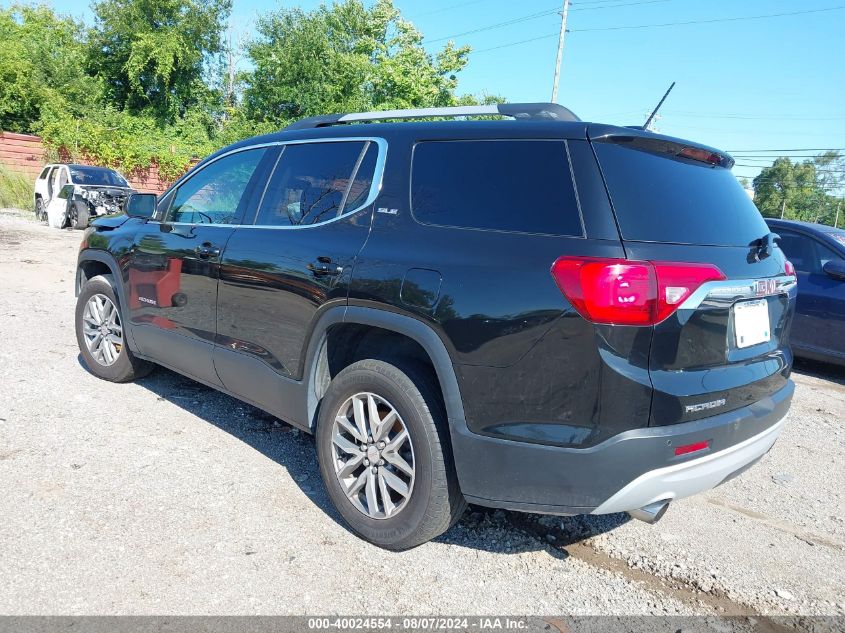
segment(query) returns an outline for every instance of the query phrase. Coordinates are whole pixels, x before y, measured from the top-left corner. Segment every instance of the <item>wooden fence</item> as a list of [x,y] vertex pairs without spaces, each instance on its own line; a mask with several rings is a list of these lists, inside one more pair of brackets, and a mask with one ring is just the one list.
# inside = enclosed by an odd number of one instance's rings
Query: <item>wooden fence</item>
[[[7,132],[0,132],[0,163],[10,169],[26,175],[34,181],[46,163],[46,152],[41,138],[37,136]],[[138,173],[124,174],[132,187],[140,191],[149,192],[159,194],[166,190],[170,183],[160,178],[157,167],[154,163],[149,168]],[[81,160],[81,164],[94,164],[89,161]]]

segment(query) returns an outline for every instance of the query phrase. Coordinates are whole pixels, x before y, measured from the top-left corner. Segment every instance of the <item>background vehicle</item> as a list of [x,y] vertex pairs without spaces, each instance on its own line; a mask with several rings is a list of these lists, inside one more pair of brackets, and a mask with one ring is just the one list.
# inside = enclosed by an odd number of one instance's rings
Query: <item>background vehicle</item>
[[798,295],[795,322],[792,332],[791,344],[797,356],[845,365],[845,230],[819,224],[775,219],[765,219],[772,230],[781,236],[780,245],[794,265],[798,278]]
[[114,170],[102,167],[71,164],[52,164],[45,167],[36,180],[34,196],[35,213],[39,220],[46,221],[55,228],[64,228],[68,226],[79,229],[87,228],[89,218],[109,214],[120,213],[128,195],[134,192],[124,177]]
[[[381,547],[405,550],[440,534],[459,517],[466,503],[553,514],[622,512],[654,522],[673,500],[706,490],[738,474],[769,450],[781,430],[793,391],[788,333],[794,306],[796,278],[760,215],[729,169],[734,160],[718,150],[640,130],[586,123],[555,103],[502,105],[337,115],[301,120],[279,133],[242,141],[206,158],[159,199],[140,193],[129,198],[126,216],[103,218],[85,233],[78,268],[77,339],[90,371],[110,381],[132,380],[158,363],[247,401],[315,435],[320,466],[329,497],[353,531]],[[381,119],[498,115],[514,120],[347,124]]]

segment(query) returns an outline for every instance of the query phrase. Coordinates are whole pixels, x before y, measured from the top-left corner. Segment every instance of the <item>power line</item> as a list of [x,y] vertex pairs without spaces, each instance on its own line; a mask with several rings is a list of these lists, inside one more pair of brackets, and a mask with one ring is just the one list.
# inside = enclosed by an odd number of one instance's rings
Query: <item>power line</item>
[[[671,0],[641,0],[636,2],[630,2],[619,4],[614,4],[602,6],[588,7],[582,7],[582,3],[573,3],[573,7],[570,11],[580,11],[597,10],[613,8],[657,3],[667,2]],[[619,2],[622,0],[608,0]]]
[[728,150],[731,154],[738,153],[748,153],[791,152],[816,152],[839,151],[845,151],[845,148],[801,148],[797,149],[766,149],[744,150]]
[[474,50],[473,53],[482,53],[523,44],[550,38],[558,37],[558,33],[554,33],[509,43],[482,49]]
[[[436,38],[424,40],[424,44],[429,44],[444,41],[463,36],[500,28],[527,21],[560,13],[560,7],[556,7],[531,14],[516,17],[506,21],[496,23],[470,30]],[[605,9],[638,5],[667,2],[671,0],[641,0],[636,2],[630,2],[597,7],[585,7],[577,9],[573,8],[569,11]],[[609,0],[612,1],[621,1],[619,0]]]
[[585,29],[572,29],[572,32],[584,32],[607,31],[623,30],[647,28],[658,28],[663,27],[727,22],[738,21],[752,20],[777,17],[782,17],[823,12],[845,9],[845,5],[840,6],[773,14],[768,14],[753,16],[744,16],[728,18],[718,18],[703,20],[698,20],[653,24],[589,28]]
[[[840,6],[809,10],[752,16],[743,16],[739,17],[667,23],[593,28],[583,29],[570,29],[570,32],[590,32],[634,29],[655,28],[699,24],[708,24],[720,22],[726,22],[790,16],[831,11],[845,9],[845,5]],[[557,32],[543,35],[474,51],[474,53],[486,52],[556,37]]]
[[468,6],[476,4],[480,4],[482,2],[488,2],[488,0],[472,0],[470,1],[461,3],[454,5],[449,6],[422,13],[416,14],[409,17],[415,18],[441,13]]
[[579,7],[583,5],[604,4],[618,2],[621,0],[578,0],[577,4]]
[[765,156],[759,155],[755,155],[733,154],[734,157],[741,160],[755,162],[766,161],[770,162],[781,158],[798,159],[815,159],[824,155],[814,154],[799,154],[777,155],[771,155]]
[[514,18],[510,20],[497,23],[478,28],[433,39],[424,40],[423,44],[429,44],[452,39],[454,38],[500,28],[518,23],[551,15],[559,12],[559,7],[553,9]]
[[[845,170],[837,169],[829,169],[817,168],[817,173],[826,174],[834,174],[845,173]],[[734,165],[738,167],[743,167],[765,169],[771,166],[761,165],[747,165],[738,163]]]
[[812,120],[816,121],[837,120],[845,119],[845,116],[832,116],[812,117],[797,115],[792,116],[786,115],[762,115],[740,114],[717,114],[671,111],[666,111],[665,116],[700,118],[720,118],[731,119],[754,120]]

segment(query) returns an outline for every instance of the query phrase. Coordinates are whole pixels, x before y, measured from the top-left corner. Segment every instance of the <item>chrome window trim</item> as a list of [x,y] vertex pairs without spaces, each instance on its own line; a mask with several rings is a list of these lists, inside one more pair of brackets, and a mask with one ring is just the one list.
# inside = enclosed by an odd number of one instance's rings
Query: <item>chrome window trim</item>
[[[695,310],[702,306],[715,307],[725,307],[733,305],[736,301],[763,298],[771,296],[786,295],[791,299],[797,298],[797,277],[786,275],[776,277],[744,279],[733,279],[705,282],[677,308],[681,310]],[[774,283],[774,290],[758,294],[757,288],[758,282]]]
[[[256,144],[237,148],[224,153],[205,163],[199,169],[187,173],[175,183],[164,195],[170,195],[171,191],[176,191],[186,181],[217,161],[234,154],[255,149],[292,145],[337,142],[371,142],[377,144],[378,152],[373,179],[367,199],[359,206],[338,216],[319,223],[306,225],[269,225],[247,224],[221,224],[199,223],[166,222],[162,220],[152,219],[147,222],[158,224],[166,224],[170,226],[194,226],[249,229],[254,228],[283,230],[315,228],[337,221],[360,211],[373,203],[381,191],[388,147],[387,140],[381,137],[363,136],[351,136],[349,137],[315,138],[307,139],[283,140]],[[171,196],[170,204],[164,212],[165,218],[175,196]]]

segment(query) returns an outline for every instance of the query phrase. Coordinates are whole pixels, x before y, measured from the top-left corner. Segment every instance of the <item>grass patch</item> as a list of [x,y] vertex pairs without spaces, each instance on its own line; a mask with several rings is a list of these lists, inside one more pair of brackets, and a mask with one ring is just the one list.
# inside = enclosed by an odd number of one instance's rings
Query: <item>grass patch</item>
[[33,191],[34,185],[28,176],[10,170],[6,167],[0,164],[0,208],[14,208],[24,210],[32,210]]

